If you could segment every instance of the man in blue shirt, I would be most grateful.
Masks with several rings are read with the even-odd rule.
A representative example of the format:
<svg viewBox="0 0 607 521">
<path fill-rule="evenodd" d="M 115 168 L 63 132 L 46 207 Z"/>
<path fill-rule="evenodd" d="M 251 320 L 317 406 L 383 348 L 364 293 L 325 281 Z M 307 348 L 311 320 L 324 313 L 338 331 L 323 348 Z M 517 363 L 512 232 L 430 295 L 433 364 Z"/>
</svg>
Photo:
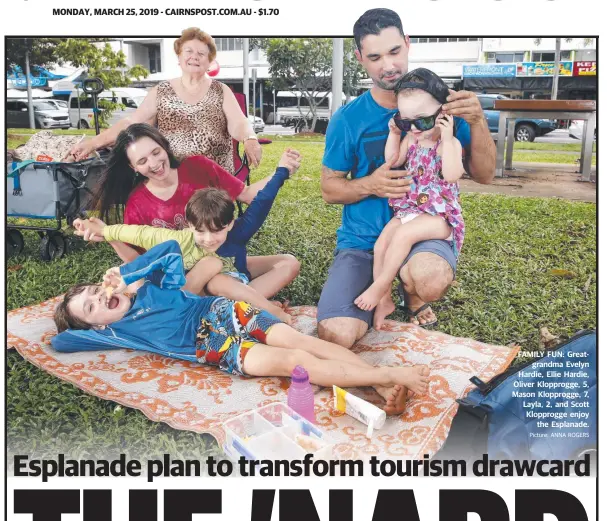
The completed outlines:
<svg viewBox="0 0 607 521">
<path fill-rule="evenodd" d="M 373 324 L 373 311 L 363 311 L 354 304 L 354 299 L 372 283 L 373 245 L 391 216 L 387 198 L 399 198 L 409 190 L 410 179 L 402 179 L 408 172 L 390 169 L 397 158 L 384 158 L 385 143 L 389 133 L 388 123 L 398 109 L 393 87 L 408 70 L 409 37 L 404 34 L 401 21 L 396 13 L 387 9 L 372 9 L 363 14 L 354 26 L 354 36 L 358 49 L 355 54 L 373 81 L 372 89 L 337 111 L 331 120 L 327 131 L 321 183 L 323 198 L 327 203 L 344 205 L 341 227 L 337 230 L 337 250 L 318 305 L 319 335 L 324 339 L 350 348 Z M 414 246 L 399 273 L 404 304 L 416 323 L 428 325 L 437 321 L 428 304 L 443 297 L 455 275 L 456 260 L 448 241 L 424 241 Z M 444 109 L 455 118 L 456 134 L 466 154 L 465 162 L 466 170 L 479 183 L 491 183 L 495 168 L 495 146 L 476 95 L 467 91 L 452 92 Z"/>
</svg>

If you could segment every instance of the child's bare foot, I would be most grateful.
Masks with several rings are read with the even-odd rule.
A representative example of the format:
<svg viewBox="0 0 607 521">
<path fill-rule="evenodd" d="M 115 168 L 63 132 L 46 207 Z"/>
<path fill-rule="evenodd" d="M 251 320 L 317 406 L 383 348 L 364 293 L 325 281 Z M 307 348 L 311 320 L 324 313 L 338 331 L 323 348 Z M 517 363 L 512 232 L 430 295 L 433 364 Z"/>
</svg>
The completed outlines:
<svg viewBox="0 0 607 521">
<path fill-rule="evenodd" d="M 404 412 L 408 398 L 409 390 L 404 386 L 400 385 L 396 385 L 392 387 L 383 387 L 379 386 L 375 387 L 376 391 L 387 401 L 383 408 L 387 415 L 399 415 Z"/>
<path fill-rule="evenodd" d="M 369 311 L 376 307 L 389 288 L 382 284 L 377 281 L 375 281 L 368 289 L 355 299 L 354 303 L 362 310 Z"/>
<path fill-rule="evenodd" d="M 395 311 L 395 306 L 390 293 L 386 293 L 379 302 L 376 308 L 374 315 L 374 319 L 373 324 L 375 329 L 378 331 L 382 329 L 386 317 Z"/>
<path fill-rule="evenodd" d="M 286 300 L 283 302 L 276 300 L 270 301 L 270 303 L 275 306 L 284 310 L 288 308 L 290 304 L 290 300 Z"/>
<path fill-rule="evenodd" d="M 281 310 L 279 313 L 272 313 L 283 322 L 290 326 L 291 326 L 293 321 L 293 317 L 287 313 Z"/>
<path fill-rule="evenodd" d="M 392 378 L 395 385 L 399 384 L 406 387 L 417 394 L 423 394 L 427 393 L 429 385 L 429 379 L 430 372 L 428 367 L 424 365 L 415 365 L 417 366 L 405 367 L 394 367 L 388 368 L 392 375 Z"/>
</svg>

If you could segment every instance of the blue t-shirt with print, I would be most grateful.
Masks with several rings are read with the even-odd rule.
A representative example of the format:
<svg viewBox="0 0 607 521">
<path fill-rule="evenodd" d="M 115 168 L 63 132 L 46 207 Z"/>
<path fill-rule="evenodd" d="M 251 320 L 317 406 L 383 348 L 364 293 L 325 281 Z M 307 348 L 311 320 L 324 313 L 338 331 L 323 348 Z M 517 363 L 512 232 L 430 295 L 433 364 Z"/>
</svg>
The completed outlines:
<svg viewBox="0 0 607 521">
<path fill-rule="evenodd" d="M 327 131 L 323 165 L 332 170 L 349 172 L 352 179 L 360 178 L 371 174 L 385 162 L 384 154 L 385 146 L 389 133 L 389 120 L 396 114 L 396 109 L 387 109 L 379 105 L 373 98 L 370 90 L 339 109 L 331 119 Z M 379 235 L 392 216 L 387 199 L 370 196 L 358 202 L 344 205 L 342 216 L 342 224 L 337 232 L 337 249 L 351 248 L 362 250 L 372 250 Z M 454 121 L 456 136 L 465 150 L 469 149 L 470 141 L 470 127 L 463 119 L 455 117 Z"/>
</svg>

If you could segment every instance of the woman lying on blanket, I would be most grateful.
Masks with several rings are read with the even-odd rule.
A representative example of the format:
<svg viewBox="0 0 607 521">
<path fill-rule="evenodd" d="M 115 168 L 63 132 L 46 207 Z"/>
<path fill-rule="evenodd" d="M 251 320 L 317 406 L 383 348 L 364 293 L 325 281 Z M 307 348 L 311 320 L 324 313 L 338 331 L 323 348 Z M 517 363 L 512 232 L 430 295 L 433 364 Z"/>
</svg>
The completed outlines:
<svg viewBox="0 0 607 521">
<path fill-rule="evenodd" d="M 400 367 L 373 367 L 346 348 L 298 332 L 275 317 L 244 302 L 235 302 L 222 297 L 202 297 L 181 289 L 185 282 L 183 263 L 179 245 L 176 241 L 167 241 L 156 246 L 130 263 L 108 270 L 101 285 L 77 285 L 70 289 L 56 310 L 55 319 L 59 334 L 50 340 L 56 350 L 66 352 L 126 348 L 148 351 L 184 360 L 215 365 L 225 372 L 245 376 L 289 376 L 296 365 L 305 367 L 313 383 L 323 386 L 373 386 L 386 401 L 384 409 L 388 414 L 398 414 L 404 410 L 408 389 L 416 393 L 426 393 L 428 388 L 429 370 L 426 366 Z"/>
</svg>

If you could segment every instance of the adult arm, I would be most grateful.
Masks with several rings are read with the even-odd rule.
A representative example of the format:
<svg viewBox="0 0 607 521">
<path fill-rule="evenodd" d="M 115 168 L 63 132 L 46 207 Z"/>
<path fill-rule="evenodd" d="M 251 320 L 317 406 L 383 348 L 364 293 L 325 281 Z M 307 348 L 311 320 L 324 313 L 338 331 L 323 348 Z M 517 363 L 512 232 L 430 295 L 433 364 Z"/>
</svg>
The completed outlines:
<svg viewBox="0 0 607 521">
<path fill-rule="evenodd" d="M 356 148 L 348 129 L 348 124 L 343 115 L 343 109 L 339 109 L 331 119 L 326 133 L 325 150 L 321 175 L 321 190 L 323 198 L 329 204 L 349 204 L 357 202 L 372 195 L 383 197 L 399 198 L 409 191 L 410 179 L 397 179 L 406 175 L 405 171 L 390 171 L 391 167 L 395 164 L 398 154 L 390 158 L 370 175 L 354 179 L 348 179 L 347 175 L 354 167 L 356 159 Z"/>
<path fill-rule="evenodd" d="M 223 110 L 227 120 L 228 132 L 234 140 L 244 143 L 245 151 L 249 159 L 249 165 L 258 166 L 261 161 L 262 154 L 261 147 L 257 139 L 248 139 L 249 137 L 257 135 L 248 119 L 244 114 L 233 93 L 226 84 L 221 84 L 223 91 Z"/>
<path fill-rule="evenodd" d="M 91 152 L 113 144 L 121 131 L 124 130 L 133 123 L 145 123 L 156 118 L 157 112 L 156 100 L 158 88 L 157 86 L 150 90 L 141 105 L 130 115 L 121 119 L 115 124 L 95 137 L 80 142 L 71 149 L 68 155 L 72 155 L 76 161 L 84 160 Z"/>
<path fill-rule="evenodd" d="M 461 91 L 456 92 L 451 90 L 444 108 L 447 114 L 463 118 L 470 126 L 469 156 L 465 165 L 467 171 L 476 182 L 483 184 L 488 184 L 494 179 L 496 163 L 496 147 L 490 132 L 481 106 L 477 96 L 473 92 Z M 465 142 L 463 147 L 467 148 Z"/>
</svg>

